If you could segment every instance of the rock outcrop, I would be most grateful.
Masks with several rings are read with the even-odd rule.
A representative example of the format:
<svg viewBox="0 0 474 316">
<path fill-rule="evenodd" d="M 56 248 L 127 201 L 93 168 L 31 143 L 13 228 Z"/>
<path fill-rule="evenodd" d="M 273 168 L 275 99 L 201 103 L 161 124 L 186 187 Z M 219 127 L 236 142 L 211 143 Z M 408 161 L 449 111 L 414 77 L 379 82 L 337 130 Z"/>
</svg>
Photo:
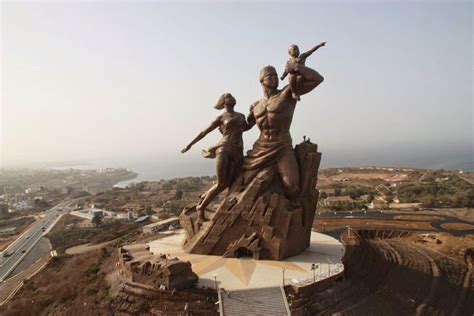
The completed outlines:
<svg viewBox="0 0 474 316">
<path fill-rule="evenodd" d="M 321 154 L 317 152 L 317 145 L 307 142 L 296 145 L 295 151 L 300 171 L 300 186 L 301 190 L 300 199 L 290 201 L 284 193 L 277 173 L 272 166 L 261 170 L 245 185 L 244 180 L 248 181 L 244 172 L 235 180 L 214 216 L 210 221 L 201 223 L 197 220 L 194 207 L 184 209 L 180 217 L 180 223 L 186 229 L 187 237 L 183 244 L 183 248 L 190 253 L 199 254 L 220 255 L 226 257 L 237 257 L 246 256 L 258 259 L 268 259 L 281 260 L 298 254 L 309 246 L 311 230 L 318 197 L 318 193 L 316 189 L 317 173 L 319 166 Z"/>
</svg>

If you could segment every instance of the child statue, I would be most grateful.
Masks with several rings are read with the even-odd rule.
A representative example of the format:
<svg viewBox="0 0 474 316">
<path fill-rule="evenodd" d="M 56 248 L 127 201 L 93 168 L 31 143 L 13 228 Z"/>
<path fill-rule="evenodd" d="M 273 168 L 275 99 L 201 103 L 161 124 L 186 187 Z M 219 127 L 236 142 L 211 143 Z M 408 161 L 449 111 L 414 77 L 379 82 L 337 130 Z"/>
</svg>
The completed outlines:
<svg viewBox="0 0 474 316">
<path fill-rule="evenodd" d="M 287 65 L 290 63 L 295 63 L 301 65 L 305 65 L 306 58 L 308 57 L 318 49 L 321 47 L 325 46 L 326 42 L 323 42 L 318 45 L 314 47 L 306 52 L 300 54 L 298 46 L 293 44 L 289 46 L 288 51 L 290 58 L 287 63 Z M 297 75 L 291 72 L 287 72 L 287 67 L 285 67 L 285 70 L 280 79 L 283 80 L 289 74 L 289 81 L 290 87 L 292 91 L 292 97 L 299 101 L 301 97 L 294 91 L 297 91 Z"/>
</svg>

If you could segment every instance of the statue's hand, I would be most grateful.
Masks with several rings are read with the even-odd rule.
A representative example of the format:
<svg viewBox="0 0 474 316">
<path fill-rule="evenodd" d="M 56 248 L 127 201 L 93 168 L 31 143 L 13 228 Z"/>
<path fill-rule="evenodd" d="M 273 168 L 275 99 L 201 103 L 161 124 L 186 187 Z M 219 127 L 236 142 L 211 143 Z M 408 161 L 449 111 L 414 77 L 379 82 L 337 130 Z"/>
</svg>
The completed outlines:
<svg viewBox="0 0 474 316">
<path fill-rule="evenodd" d="M 186 146 L 183 150 L 182 148 L 181 153 L 184 153 L 188 151 L 191 147 L 192 146 L 187 145 L 189 146 Z"/>
</svg>

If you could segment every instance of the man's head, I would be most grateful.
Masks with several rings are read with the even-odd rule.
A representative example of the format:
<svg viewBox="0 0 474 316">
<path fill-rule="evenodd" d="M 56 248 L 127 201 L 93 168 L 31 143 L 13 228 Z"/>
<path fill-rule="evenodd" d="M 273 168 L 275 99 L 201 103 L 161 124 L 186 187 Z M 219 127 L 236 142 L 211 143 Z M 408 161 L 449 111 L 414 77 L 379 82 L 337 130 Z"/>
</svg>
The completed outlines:
<svg viewBox="0 0 474 316">
<path fill-rule="evenodd" d="M 293 57 L 298 57 L 300 53 L 299 54 L 299 49 L 297 45 L 292 44 L 292 45 L 289 46 L 288 51 L 289 55 Z"/>
<path fill-rule="evenodd" d="M 268 66 L 263 67 L 261 71 L 260 72 L 260 81 L 262 85 L 266 88 L 272 89 L 276 89 L 278 86 L 279 81 L 278 80 L 278 76 L 276 70 L 273 66 L 268 65 Z"/>
</svg>

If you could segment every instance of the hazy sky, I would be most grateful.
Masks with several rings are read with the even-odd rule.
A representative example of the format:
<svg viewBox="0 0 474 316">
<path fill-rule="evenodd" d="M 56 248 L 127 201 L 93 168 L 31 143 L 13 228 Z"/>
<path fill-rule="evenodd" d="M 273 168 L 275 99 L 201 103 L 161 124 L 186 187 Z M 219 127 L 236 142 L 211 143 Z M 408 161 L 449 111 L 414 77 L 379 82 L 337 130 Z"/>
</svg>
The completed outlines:
<svg viewBox="0 0 474 316">
<path fill-rule="evenodd" d="M 199 143 L 184 157 L 178 152 L 219 114 L 213 107 L 221 93 L 230 92 L 237 98 L 236 110 L 247 114 L 249 105 L 263 96 L 258 76 L 261 66 L 272 64 L 281 72 L 287 59 L 287 45 L 297 43 L 303 51 L 322 41 L 328 44 L 309 58 L 306 64 L 322 74 L 326 79 L 312 94 L 303 96 L 296 110 L 292 128 L 294 143 L 301 141 L 304 134 L 318 144 L 327 162 L 346 164 L 355 161 L 377 163 L 377 155 L 393 156 L 394 162 L 400 154 L 409 163 L 412 158 L 439 155 L 438 160 L 472 155 L 473 137 L 473 36 L 472 25 L 473 7 L 471 1 L 375 2 L 348 1 L 302 2 L 237 2 L 224 4 L 217 2 L 124 2 L 103 1 L 67 3 L 2 2 L 1 94 L 1 158 L 3 165 L 43 161 L 161 157 L 167 159 L 200 160 L 200 150 L 216 142 L 220 136 L 217 131 Z M 258 134 L 256 127 L 244 136 L 246 148 L 250 147 Z"/>
</svg>

